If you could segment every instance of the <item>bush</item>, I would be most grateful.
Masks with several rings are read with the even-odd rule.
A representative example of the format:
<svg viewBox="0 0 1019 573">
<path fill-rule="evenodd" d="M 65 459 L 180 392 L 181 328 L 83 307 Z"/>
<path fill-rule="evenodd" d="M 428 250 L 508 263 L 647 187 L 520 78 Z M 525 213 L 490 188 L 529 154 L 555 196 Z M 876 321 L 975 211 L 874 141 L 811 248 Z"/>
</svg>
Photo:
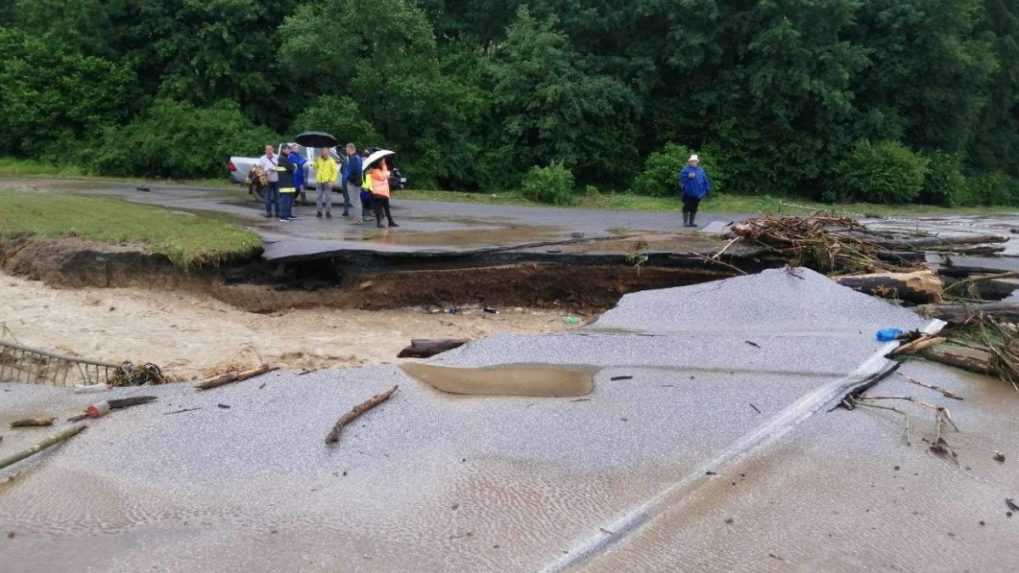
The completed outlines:
<svg viewBox="0 0 1019 573">
<path fill-rule="evenodd" d="M 1010 181 L 1006 175 L 999 171 L 969 178 L 964 192 L 958 204 L 968 206 L 1019 205 L 1019 185 L 1014 181 Z"/>
<path fill-rule="evenodd" d="M 664 146 L 662 150 L 653 153 L 647 158 L 643 171 L 635 177 L 631 185 L 631 191 L 642 195 L 663 196 L 679 194 L 677 175 L 686 165 L 692 151 L 686 146 L 670 143 Z M 716 148 L 708 146 L 699 154 L 701 165 L 706 171 L 711 182 L 711 192 L 717 192 L 724 188 L 727 177 L 720 160 L 721 154 Z"/>
<path fill-rule="evenodd" d="M 936 152 L 928 155 L 928 165 L 923 187 L 918 197 L 919 202 L 932 205 L 951 206 L 958 204 L 963 198 L 966 193 L 967 182 L 961 171 L 961 159 L 958 155 Z"/>
<path fill-rule="evenodd" d="M 269 129 L 253 125 L 233 102 L 221 102 L 210 107 L 198 108 L 186 103 L 163 99 L 157 101 L 133 122 L 125 126 L 106 129 L 103 138 L 103 145 L 93 160 L 95 169 L 102 174 L 180 178 L 217 177 L 225 175 L 227 159 L 232 155 L 259 155 L 264 145 L 278 143 L 280 138 Z"/>
<path fill-rule="evenodd" d="M 686 165 L 690 152 L 686 146 L 669 143 L 661 150 L 653 153 L 647 158 L 643 171 L 634 178 L 631 188 L 636 193 L 644 195 L 663 196 L 678 193 L 677 173 Z"/>
<path fill-rule="evenodd" d="M 575 181 L 572 171 L 564 166 L 561 162 L 554 162 L 546 167 L 532 167 L 523 181 L 522 192 L 525 197 L 531 200 L 554 205 L 569 205 L 574 203 L 576 198 L 574 192 Z"/>
<path fill-rule="evenodd" d="M 840 201 L 860 201 L 878 203 L 907 203 L 915 201 L 923 190 L 928 161 L 897 142 L 882 142 L 875 144 L 864 141 L 855 146 L 848 156 L 836 166 L 835 190 Z"/>
</svg>

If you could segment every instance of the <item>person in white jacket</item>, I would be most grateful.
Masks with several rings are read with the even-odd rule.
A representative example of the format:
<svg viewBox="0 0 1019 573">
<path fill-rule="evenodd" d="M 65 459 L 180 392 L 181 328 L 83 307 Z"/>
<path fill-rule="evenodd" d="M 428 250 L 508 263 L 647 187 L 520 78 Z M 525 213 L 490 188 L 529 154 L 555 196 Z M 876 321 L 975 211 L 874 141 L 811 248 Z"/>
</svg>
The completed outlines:
<svg viewBox="0 0 1019 573">
<path fill-rule="evenodd" d="M 279 158 L 274 153 L 272 145 L 265 145 L 265 154 L 259 159 L 257 164 L 263 171 L 266 175 L 268 183 L 264 193 L 265 197 L 265 218 L 279 216 L 279 175 L 277 170 L 279 163 Z"/>
</svg>

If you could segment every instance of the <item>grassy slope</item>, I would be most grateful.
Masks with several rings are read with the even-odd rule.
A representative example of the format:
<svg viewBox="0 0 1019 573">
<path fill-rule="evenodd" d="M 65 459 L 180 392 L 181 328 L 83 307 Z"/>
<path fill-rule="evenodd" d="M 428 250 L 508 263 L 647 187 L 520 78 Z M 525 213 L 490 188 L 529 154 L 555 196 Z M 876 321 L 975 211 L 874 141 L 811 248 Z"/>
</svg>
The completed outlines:
<svg viewBox="0 0 1019 573">
<path fill-rule="evenodd" d="M 199 215 L 121 201 L 115 199 L 55 193 L 0 190 L 0 237 L 27 235 L 47 238 L 74 237 L 109 244 L 141 244 L 150 252 L 168 256 L 177 266 L 186 267 L 217 263 L 234 257 L 250 255 L 261 247 L 261 241 L 257 235 L 213 215 Z"/>
</svg>

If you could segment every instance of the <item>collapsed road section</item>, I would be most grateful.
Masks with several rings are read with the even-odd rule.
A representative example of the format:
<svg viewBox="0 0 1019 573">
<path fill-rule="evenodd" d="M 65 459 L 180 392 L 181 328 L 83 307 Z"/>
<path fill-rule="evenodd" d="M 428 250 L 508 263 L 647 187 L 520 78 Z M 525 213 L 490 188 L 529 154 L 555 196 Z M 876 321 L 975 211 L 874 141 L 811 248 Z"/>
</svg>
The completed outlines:
<svg viewBox="0 0 1019 573">
<path fill-rule="evenodd" d="M 907 443 L 898 414 L 878 409 L 817 409 L 794 424 L 775 425 L 820 390 L 844 379 L 886 347 L 874 334 L 892 325 L 905 331 L 924 328 L 929 321 L 906 309 L 851 290 L 807 269 L 790 269 L 711 283 L 628 295 L 598 322 L 574 332 L 541 336 L 497 335 L 442 353 L 429 364 L 464 370 L 510 366 L 592 369 L 595 378 L 588 394 L 559 397 L 451 394 L 409 376 L 396 365 L 313 372 L 305 376 L 283 370 L 202 392 L 178 383 L 144 389 L 159 400 L 98 421 L 74 440 L 33 458 L 1 492 L 0 523 L 16 536 L 4 543 L 5 558 L 24 572 L 74 568 L 127 571 L 162 567 L 227 571 L 295 569 L 530 571 L 567 567 L 582 570 L 756 570 L 772 562 L 798 568 L 845 571 L 863 568 L 1004 570 L 1002 564 L 1019 562 L 1014 542 L 1019 522 L 1004 515 L 1017 490 L 1014 431 L 1019 406 L 1010 385 L 931 364 L 906 363 L 903 373 L 966 397 L 962 403 L 892 376 L 868 392 L 872 395 L 912 395 L 928 403 L 949 404 L 960 431 L 945 436 L 959 454 L 951 460 L 935 455 L 924 441 L 936 438 L 932 417 L 914 413 Z M 61 417 L 79 412 L 90 399 L 48 386 L 5 385 L 3 397 L 12 416 L 44 412 Z M 344 428 L 338 444 L 324 445 L 321 438 L 370 397 L 386 395 L 396 385 L 400 391 Z M 625 519 L 665 491 L 677 492 L 633 528 Z M 112 390 L 116 398 L 134 396 L 142 389 Z M 749 439 L 778 428 L 761 443 Z M 614 540 L 601 552 L 597 537 Z"/>
</svg>

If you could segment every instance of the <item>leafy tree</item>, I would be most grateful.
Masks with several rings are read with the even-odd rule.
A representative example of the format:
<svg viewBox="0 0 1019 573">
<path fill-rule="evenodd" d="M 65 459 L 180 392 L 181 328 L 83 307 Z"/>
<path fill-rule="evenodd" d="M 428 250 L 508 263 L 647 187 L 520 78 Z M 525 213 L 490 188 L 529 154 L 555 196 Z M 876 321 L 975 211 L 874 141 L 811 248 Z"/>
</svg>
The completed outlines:
<svg viewBox="0 0 1019 573">
<path fill-rule="evenodd" d="M 232 99 L 254 116 L 281 127 L 290 119 L 286 111 L 286 96 L 293 93 L 288 83 L 279 79 L 277 29 L 288 9 L 287 3 L 252 0 L 106 0 L 17 0 L 18 19 L 23 29 L 48 38 L 65 41 L 85 54 L 122 62 L 134 68 L 145 93 L 151 96 L 164 96 L 201 105 L 210 104 L 221 99 Z"/>
<path fill-rule="evenodd" d="M 578 66 L 567 37 L 555 29 L 555 18 L 537 21 L 525 6 L 518 10 L 516 19 L 507 32 L 507 40 L 495 49 L 489 68 L 493 104 L 492 110 L 502 125 L 501 149 L 513 152 L 513 163 L 542 165 L 556 159 L 577 170 L 582 180 L 619 180 L 632 173 L 636 156 L 634 119 L 638 111 L 638 104 L 633 92 L 620 82 L 608 76 L 590 73 Z"/>
<path fill-rule="evenodd" d="M 1003 169 L 1013 177 L 1019 178 L 1019 123 L 1019 68 L 1016 64 L 1019 60 L 1019 6 L 1004 0 L 985 0 L 986 11 L 980 29 L 994 35 L 994 47 L 999 65 L 990 87 L 988 102 L 978 124 L 969 150 L 972 165 L 981 170 Z"/>
<path fill-rule="evenodd" d="M 66 160 L 68 156 L 95 139 L 103 127 L 124 119 L 133 94 L 133 74 L 125 67 L 103 59 L 70 52 L 60 44 L 14 30 L 0 28 L 0 50 L 4 55 L 0 62 L 0 114 L 4 119 L 0 126 L 0 151 L 19 155 L 34 154 Z"/>
<path fill-rule="evenodd" d="M 964 150 L 973 135 L 973 129 L 987 101 L 987 87 L 998 65 L 993 49 L 992 35 L 976 32 L 983 13 L 982 0 L 872 0 L 858 13 L 857 41 L 868 48 L 871 64 L 855 82 L 861 107 L 879 110 L 885 122 L 902 130 L 905 143 L 917 149 L 955 152 Z M 862 133 L 865 138 L 892 134 Z"/>
<path fill-rule="evenodd" d="M 380 137 L 371 124 L 366 120 L 357 103 L 348 97 L 326 95 L 318 98 L 307 108 L 298 115 L 292 127 L 292 131 L 296 133 L 304 131 L 324 131 L 334 135 L 341 140 L 341 145 L 348 141 L 353 142 L 360 148 L 376 144 Z"/>
</svg>

